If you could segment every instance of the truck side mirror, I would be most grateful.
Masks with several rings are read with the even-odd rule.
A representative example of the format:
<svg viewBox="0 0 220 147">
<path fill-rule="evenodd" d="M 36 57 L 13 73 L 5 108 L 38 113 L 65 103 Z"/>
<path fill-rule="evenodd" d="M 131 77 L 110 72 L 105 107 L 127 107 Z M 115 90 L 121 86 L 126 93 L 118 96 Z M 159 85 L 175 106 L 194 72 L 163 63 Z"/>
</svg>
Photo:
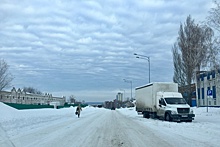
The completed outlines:
<svg viewBox="0 0 220 147">
<path fill-rule="evenodd" d="M 160 98 L 159 103 L 161 106 L 161 100 Z"/>
</svg>

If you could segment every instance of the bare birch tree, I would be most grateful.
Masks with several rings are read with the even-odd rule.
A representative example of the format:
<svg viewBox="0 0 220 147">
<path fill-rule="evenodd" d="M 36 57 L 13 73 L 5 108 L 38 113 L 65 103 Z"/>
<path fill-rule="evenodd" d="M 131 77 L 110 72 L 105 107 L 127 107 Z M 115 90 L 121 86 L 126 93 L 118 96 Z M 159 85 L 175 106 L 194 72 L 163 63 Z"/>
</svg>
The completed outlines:
<svg viewBox="0 0 220 147">
<path fill-rule="evenodd" d="M 220 68 L 219 51 L 220 53 L 220 35 L 219 37 L 220 29 L 220 2 L 216 1 L 214 1 L 214 3 L 216 7 L 212 8 L 209 12 L 209 16 L 207 17 L 208 25 L 213 28 L 214 28 L 215 32 L 215 34 L 218 34 L 214 36 L 216 37 L 215 38 L 213 42 L 212 50 L 210 50 L 210 54 L 208 58 L 208 62 L 209 62 L 212 69 L 216 69 L 215 70 Z"/>
<path fill-rule="evenodd" d="M 215 8 L 211 8 L 211 10 L 209 12 L 209 16 L 207 17 L 208 21 L 208 24 L 219 32 L 220 32 L 220 2 L 216 1 L 214 1 L 215 6 L 216 6 Z"/>
<path fill-rule="evenodd" d="M 8 70 L 9 70 L 9 65 L 2 59 L 0 59 L 0 91 L 9 86 L 10 86 L 11 82 L 13 79 L 12 75 L 10 74 Z"/>
<path fill-rule="evenodd" d="M 178 51 L 178 47 L 176 43 L 175 43 L 172 49 L 173 56 L 174 68 L 174 73 L 173 80 L 176 84 L 177 82 L 179 86 L 185 86 L 186 84 L 186 77 L 183 66 L 182 61 L 181 55 Z"/>
<path fill-rule="evenodd" d="M 195 71 L 200 71 L 201 66 L 207 64 L 207 61 L 210 55 L 213 51 L 211 50 L 213 45 L 213 41 L 212 38 L 214 35 L 212 29 L 207 26 L 201 26 L 197 24 L 195 24 L 194 20 L 191 19 L 191 16 L 188 16 L 184 25 L 180 23 L 179 37 L 178 35 L 177 41 L 174 45 L 173 50 L 172 48 L 173 53 L 174 63 L 174 74 L 175 72 L 181 74 L 182 74 L 183 78 L 185 75 L 185 84 L 189 85 L 190 84 L 191 84 L 193 80 L 195 75 Z M 174 77 L 175 79 L 178 77 Z M 179 59 L 174 59 L 177 58 Z M 177 69 L 180 68 L 182 69 Z M 174 76 L 176 75 L 175 73 Z"/>
<path fill-rule="evenodd" d="M 191 16 L 188 16 L 185 23 L 184 24 L 180 23 L 179 35 L 177 39 L 177 41 L 174 45 L 172 51 L 173 51 L 174 73 L 174 82 L 178 82 L 179 86 L 183 86 L 183 84 L 187 85 L 187 92 L 189 96 L 189 104 L 190 102 L 191 96 L 190 91 L 191 93 L 191 83 L 193 82 L 196 71 L 200 71 L 201 66 L 206 64 L 208 58 L 207 58 L 211 48 L 212 44 L 212 38 L 214 35 L 212 29 L 206 26 L 199 26 L 201 25 L 195 23 Z"/>
</svg>

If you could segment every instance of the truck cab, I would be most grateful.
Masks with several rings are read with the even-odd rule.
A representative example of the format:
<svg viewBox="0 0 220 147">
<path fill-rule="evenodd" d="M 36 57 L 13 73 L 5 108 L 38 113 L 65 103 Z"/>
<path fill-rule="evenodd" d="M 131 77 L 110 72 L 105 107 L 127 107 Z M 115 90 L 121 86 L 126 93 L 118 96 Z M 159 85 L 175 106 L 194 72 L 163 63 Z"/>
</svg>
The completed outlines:
<svg viewBox="0 0 220 147">
<path fill-rule="evenodd" d="M 158 117 L 167 121 L 186 121 L 190 122 L 194 119 L 195 115 L 190 107 L 180 93 L 176 92 L 157 92 L 157 115 Z"/>
</svg>

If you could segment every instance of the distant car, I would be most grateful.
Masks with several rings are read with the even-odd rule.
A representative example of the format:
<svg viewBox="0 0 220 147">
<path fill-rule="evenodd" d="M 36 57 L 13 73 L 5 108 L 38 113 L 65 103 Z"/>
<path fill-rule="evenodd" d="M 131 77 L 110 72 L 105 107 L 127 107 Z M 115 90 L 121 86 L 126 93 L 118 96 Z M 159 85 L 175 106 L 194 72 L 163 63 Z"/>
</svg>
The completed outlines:
<svg viewBox="0 0 220 147">
<path fill-rule="evenodd" d="M 104 106 L 100 105 L 97 105 L 98 108 L 102 108 Z"/>
<path fill-rule="evenodd" d="M 115 107 L 112 107 L 111 110 L 115 110 Z"/>
</svg>

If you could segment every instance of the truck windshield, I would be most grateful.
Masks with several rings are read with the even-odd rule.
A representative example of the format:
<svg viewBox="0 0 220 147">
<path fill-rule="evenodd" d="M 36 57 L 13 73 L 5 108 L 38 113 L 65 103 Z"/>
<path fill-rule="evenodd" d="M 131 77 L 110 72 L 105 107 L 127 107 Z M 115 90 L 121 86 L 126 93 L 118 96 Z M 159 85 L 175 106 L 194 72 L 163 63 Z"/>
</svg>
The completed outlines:
<svg viewBox="0 0 220 147">
<path fill-rule="evenodd" d="M 186 104 L 186 102 L 184 98 L 165 98 L 166 103 L 169 104 Z"/>
</svg>

